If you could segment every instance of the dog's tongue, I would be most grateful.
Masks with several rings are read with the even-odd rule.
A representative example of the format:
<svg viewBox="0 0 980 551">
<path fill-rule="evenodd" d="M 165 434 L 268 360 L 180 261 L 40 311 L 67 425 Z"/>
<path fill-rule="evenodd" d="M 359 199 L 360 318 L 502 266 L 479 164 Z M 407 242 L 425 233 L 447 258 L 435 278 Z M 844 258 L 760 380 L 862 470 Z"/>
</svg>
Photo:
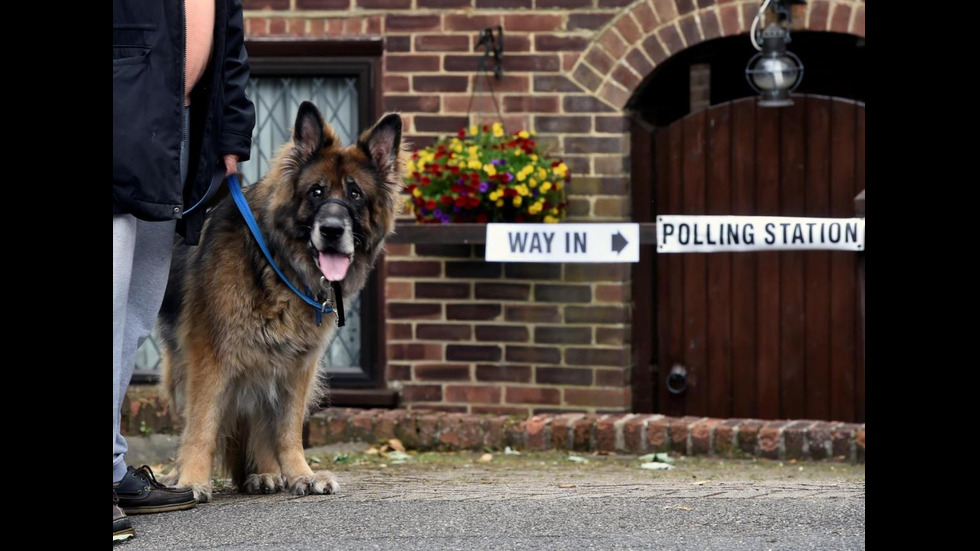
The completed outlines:
<svg viewBox="0 0 980 551">
<path fill-rule="evenodd" d="M 343 280 L 349 267 L 351 262 L 349 257 L 345 255 L 322 253 L 319 254 L 319 266 L 324 277 L 330 281 L 339 281 Z"/>
</svg>

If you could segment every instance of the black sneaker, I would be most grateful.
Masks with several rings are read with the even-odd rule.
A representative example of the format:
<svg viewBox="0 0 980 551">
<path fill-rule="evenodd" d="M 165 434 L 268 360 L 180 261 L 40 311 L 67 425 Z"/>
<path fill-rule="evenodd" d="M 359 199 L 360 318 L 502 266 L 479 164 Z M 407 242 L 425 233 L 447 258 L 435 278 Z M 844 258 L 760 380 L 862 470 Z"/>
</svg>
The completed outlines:
<svg viewBox="0 0 980 551">
<path fill-rule="evenodd" d="M 126 474 L 120 482 L 113 485 L 113 489 L 118 496 L 120 508 L 127 514 L 134 514 L 155 513 L 188 509 L 195 507 L 197 503 L 193 495 L 193 491 L 188 488 L 171 488 L 157 482 L 152 472 L 148 466 L 144 465 L 138 469 L 128 466 Z"/>
<path fill-rule="evenodd" d="M 114 490 L 113 493 L 113 543 L 123 541 L 128 539 L 134 537 L 135 533 L 130 520 L 120 508 L 118 505 L 118 498 Z"/>
</svg>

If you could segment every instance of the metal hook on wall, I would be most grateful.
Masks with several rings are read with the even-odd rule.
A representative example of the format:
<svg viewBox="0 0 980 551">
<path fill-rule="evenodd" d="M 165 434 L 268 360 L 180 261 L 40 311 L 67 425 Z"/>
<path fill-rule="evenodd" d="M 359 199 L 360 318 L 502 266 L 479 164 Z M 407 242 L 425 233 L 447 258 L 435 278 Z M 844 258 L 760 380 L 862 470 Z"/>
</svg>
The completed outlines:
<svg viewBox="0 0 980 551">
<path fill-rule="evenodd" d="M 498 25 L 499 26 L 486 28 L 482 31 L 480 39 L 477 44 L 477 48 L 484 46 L 484 52 L 479 62 L 478 70 L 482 72 L 486 71 L 486 61 L 490 54 L 493 53 L 494 63 L 494 74 L 495 78 L 500 79 L 502 75 L 503 37 L 503 33 L 502 26 Z"/>
</svg>

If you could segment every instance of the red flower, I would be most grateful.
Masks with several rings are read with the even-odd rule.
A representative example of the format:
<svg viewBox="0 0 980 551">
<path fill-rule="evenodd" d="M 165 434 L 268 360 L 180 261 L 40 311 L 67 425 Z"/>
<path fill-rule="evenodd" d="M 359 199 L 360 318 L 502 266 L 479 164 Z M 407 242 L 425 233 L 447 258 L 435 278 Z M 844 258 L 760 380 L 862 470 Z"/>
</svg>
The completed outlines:
<svg viewBox="0 0 980 551">
<path fill-rule="evenodd" d="M 429 210 L 433 210 L 435 209 L 437 205 L 435 201 L 433 200 L 429 200 L 427 201 L 426 202 L 426 208 Z"/>
<path fill-rule="evenodd" d="M 445 195 L 441 197 L 441 201 L 443 205 L 447 205 L 447 206 L 453 203 L 453 198 L 447 195 Z"/>
<path fill-rule="evenodd" d="M 473 208 L 477 207 L 480 203 L 480 202 L 479 198 L 472 196 L 470 196 L 467 200 L 468 206 L 469 208 Z M 461 199 L 463 199 L 462 196 Z"/>
<path fill-rule="evenodd" d="M 463 128 L 460 128 L 457 134 L 457 137 L 461 139 L 465 138 L 465 133 Z"/>
<path fill-rule="evenodd" d="M 428 186 L 430 183 L 431 185 L 431 179 L 428 177 L 422 177 L 420 181 L 423 186 Z"/>
</svg>

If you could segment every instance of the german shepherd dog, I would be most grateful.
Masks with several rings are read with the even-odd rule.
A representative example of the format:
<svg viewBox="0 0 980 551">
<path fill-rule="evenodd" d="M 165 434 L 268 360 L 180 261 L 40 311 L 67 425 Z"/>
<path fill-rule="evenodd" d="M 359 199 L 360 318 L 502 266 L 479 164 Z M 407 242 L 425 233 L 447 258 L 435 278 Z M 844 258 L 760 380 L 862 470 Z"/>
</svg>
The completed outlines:
<svg viewBox="0 0 980 551">
<path fill-rule="evenodd" d="M 315 322 L 316 310 L 293 293 L 279 277 L 264 256 L 232 200 L 226 198 L 208 214 L 199 247 L 177 247 L 159 323 L 163 346 L 163 385 L 184 423 L 175 472 L 168 478 L 180 487 L 190 487 L 200 502 L 210 501 L 213 457 L 220 455 L 238 490 L 247 493 L 273 493 L 285 489 L 296 495 L 335 493 L 340 487 L 330 471 L 313 472 L 307 463 L 302 444 L 302 426 L 308 414 L 321 398 L 318 364 L 336 330 L 334 314 L 326 314 L 320 327 Z M 393 232 L 406 157 L 401 142 L 401 117 L 388 113 L 352 145 L 344 147 L 312 102 L 304 102 L 299 108 L 291 140 L 280 149 L 263 179 L 243 192 L 277 264 L 298 289 L 321 290 L 321 276 L 330 282 L 340 282 L 344 299 L 352 298 L 362 289 L 389 235 Z"/>
</svg>

